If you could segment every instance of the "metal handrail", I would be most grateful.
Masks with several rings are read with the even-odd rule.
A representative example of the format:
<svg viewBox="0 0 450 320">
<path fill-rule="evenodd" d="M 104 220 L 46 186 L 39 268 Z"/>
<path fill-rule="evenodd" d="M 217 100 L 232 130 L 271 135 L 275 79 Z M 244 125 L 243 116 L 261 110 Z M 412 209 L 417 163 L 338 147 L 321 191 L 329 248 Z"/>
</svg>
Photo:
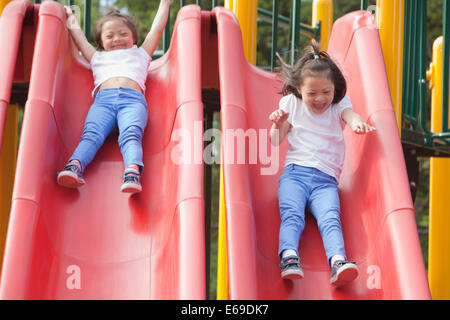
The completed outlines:
<svg viewBox="0 0 450 320">
<path fill-rule="evenodd" d="M 431 115 L 427 113 L 426 92 L 427 88 L 426 63 L 426 52 L 427 0 L 416 0 L 412 1 L 405 1 L 404 48 L 403 77 L 403 126 L 409 125 L 413 131 L 421 132 L 424 137 L 424 144 L 432 147 L 443 144 L 450 145 L 450 131 L 448 127 L 449 83 L 449 76 L 448 71 L 450 67 L 449 59 L 450 55 L 450 7 L 449 0 L 444 0 L 443 17 L 443 34 L 444 42 L 443 65 L 442 120 L 442 131 L 438 133 L 431 131 L 429 121 Z"/>
</svg>

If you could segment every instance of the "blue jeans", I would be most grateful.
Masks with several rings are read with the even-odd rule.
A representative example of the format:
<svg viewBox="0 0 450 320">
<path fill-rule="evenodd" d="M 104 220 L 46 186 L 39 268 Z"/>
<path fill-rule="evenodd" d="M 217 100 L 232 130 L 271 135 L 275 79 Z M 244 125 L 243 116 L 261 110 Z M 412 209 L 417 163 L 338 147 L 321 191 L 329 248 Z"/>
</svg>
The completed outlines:
<svg viewBox="0 0 450 320">
<path fill-rule="evenodd" d="M 139 91 L 133 89 L 121 87 L 99 90 L 86 118 L 85 124 L 80 142 L 74 152 L 69 161 L 76 160 L 80 162 L 83 171 L 92 160 L 106 138 L 117 125 L 119 129 L 119 136 L 118 141 L 124 161 L 125 167 L 131 164 L 138 164 L 142 173 L 143 167 L 143 160 L 142 139 L 148 118 L 148 107 L 144 95 Z"/>
<path fill-rule="evenodd" d="M 298 253 L 298 245 L 301 234 L 305 226 L 305 208 L 308 207 L 315 218 L 321 235 L 327 258 L 328 264 L 334 255 L 339 254 L 346 257 L 340 219 L 340 206 L 337 182 L 335 178 L 324 173 L 314 168 L 301 166 L 294 164 L 289 164 L 285 168 L 280 178 L 278 192 L 281 223 L 279 237 L 279 249 L 278 254 L 280 258 L 283 250 L 290 249 L 294 250 Z"/>
</svg>

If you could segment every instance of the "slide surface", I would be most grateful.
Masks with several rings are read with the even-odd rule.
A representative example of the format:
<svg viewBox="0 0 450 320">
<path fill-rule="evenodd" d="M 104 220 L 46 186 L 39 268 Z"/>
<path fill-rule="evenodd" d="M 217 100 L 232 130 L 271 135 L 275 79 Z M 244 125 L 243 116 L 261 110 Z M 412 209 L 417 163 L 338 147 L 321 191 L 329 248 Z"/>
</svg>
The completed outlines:
<svg viewBox="0 0 450 320">
<path fill-rule="evenodd" d="M 145 167 L 142 179 L 143 192 L 132 196 L 119 192 L 122 181 L 123 161 L 117 142 L 117 132 L 111 135 L 84 174 L 86 185 L 76 190 L 61 188 L 56 183 L 56 174 L 64 165 L 80 139 L 85 117 L 92 102 L 93 79 L 88 63 L 79 56 L 70 39 L 66 25 L 64 8 L 58 3 L 48 1 L 40 6 L 38 28 L 33 59 L 28 100 L 26 106 L 19 150 L 12 205 L 2 270 L 0 293 L 1 299 L 205 299 L 205 271 L 203 163 L 194 161 L 176 162 L 180 155 L 200 156 L 203 148 L 202 134 L 195 134 L 195 130 L 202 130 L 203 108 L 201 97 L 201 13 L 197 6 L 186 7 L 179 12 L 170 49 L 164 56 L 151 63 L 147 85 L 146 96 L 149 107 L 149 120 L 143 142 Z M 192 139 L 180 139 L 180 131 Z"/>
<path fill-rule="evenodd" d="M 305 276 L 301 281 L 281 280 L 277 254 L 280 219 L 279 215 L 277 189 L 288 145 L 286 140 L 279 148 L 279 157 L 276 149 L 270 147 L 268 133 L 271 123 L 267 117 L 278 105 L 281 83 L 273 73 L 263 71 L 249 64 L 243 54 L 241 35 L 238 22 L 228 11 L 218 9 L 213 12 L 217 19 L 221 101 L 222 145 L 224 164 L 224 181 L 227 234 L 229 297 L 233 299 L 430 299 L 426 273 L 419 241 L 402 149 L 388 87 L 378 31 L 372 16 L 366 12 L 360 11 L 349 14 L 335 22 L 329 46 L 329 52 L 341 67 L 348 82 L 348 92 L 357 113 L 378 129 L 375 133 L 362 136 L 354 134 L 347 126 L 344 131 L 346 146 L 346 158 L 340 182 L 341 218 L 348 259 L 356 262 L 359 268 L 359 276 L 354 282 L 338 289 L 329 285 L 330 271 L 315 220 L 309 212 L 306 217 L 306 227 L 300 239 L 299 249 Z"/>
</svg>

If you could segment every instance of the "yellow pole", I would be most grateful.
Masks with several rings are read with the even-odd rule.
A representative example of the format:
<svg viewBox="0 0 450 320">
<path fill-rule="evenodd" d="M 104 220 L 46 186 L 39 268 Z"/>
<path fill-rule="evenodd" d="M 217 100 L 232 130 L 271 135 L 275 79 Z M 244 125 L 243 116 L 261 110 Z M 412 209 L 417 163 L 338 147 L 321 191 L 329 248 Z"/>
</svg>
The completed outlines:
<svg viewBox="0 0 450 320">
<path fill-rule="evenodd" d="M 401 135 L 402 103 L 402 79 L 403 57 L 404 7 L 404 0 L 377 0 L 377 20 L 386 69 L 392 101 L 396 116 L 399 132 Z"/>
<path fill-rule="evenodd" d="M 319 20 L 321 23 L 321 37 L 320 41 L 322 50 L 327 50 L 332 28 L 333 22 L 333 0 L 313 0 L 313 9 L 312 26 L 314 27 Z"/>
<path fill-rule="evenodd" d="M 256 66 L 257 23 L 257 14 L 258 0 L 225 0 L 225 7 L 230 10 L 233 11 L 239 21 L 242 33 L 243 43 L 245 55 L 248 61 Z"/>
<path fill-rule="evenodd" d="M 219 217 L 218 240 L 218 252 L 217 275 L 217 300 L 229 300 L 228 279 L 227 249 L 226 223 L 225 206 L 224 190 L 223 169 L 223 164 L 220 167 L 220 180 L 219 203 Z"/>
<path fill-rule="evenodd" d="M 0 16 L 4 8 L 11 0 L 0 0 Z"/>
<path fill-rule="evenodd" d="M 450 159 L 446 158 L 438 158 L 430 157 L 430 164 L 429 203 L 429 224 L 428 277 L 432 299 L 445 300 L 450 299 L 450 209 L 448 199 L 448 187 L 450 179 Z M 442 117 L 443 59 L 443 38 L 440 37 L 435 40 L 433 47 L 433 60 L 427 73 L 427 77 L 430 82 L 430 88 L 432 89 L 431 122 L 431 130 L 438 133 L 442 131 Z"/>
<path fill-rule="evenodd" d="M 7 110 L 6 121 L 3 134 L 3 141 L 1 141 L 0 160 L 0 241 L 0 260 L 3 256 L 4 244 L 5 242 L 12 196 L 14 179 L 17 150 L 17 139 L 18 105 L 9 105 Z"/>
</svg>

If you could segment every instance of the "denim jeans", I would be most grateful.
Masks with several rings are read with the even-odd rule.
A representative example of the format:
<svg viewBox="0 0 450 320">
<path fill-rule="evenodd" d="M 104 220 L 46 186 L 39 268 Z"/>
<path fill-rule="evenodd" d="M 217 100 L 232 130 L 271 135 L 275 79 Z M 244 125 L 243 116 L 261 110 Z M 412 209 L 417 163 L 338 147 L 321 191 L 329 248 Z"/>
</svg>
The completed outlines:
<svg viewBox="0 0 450 320">
<path fill-rule="evenodd" d="M 144 95 L 139 91 L 133 89 L 120 87 L 100 90 L 97 94 L 94 101 L 87 115 L 81 139 L 69 161 L 74 160 L 79 160 L 83 171 L 92 160 L 106 138 L 117 125 L 119 130 L 119 136 L 118 141 L 124 161 L 125 167 L 131 164 L 139 165 L 142 173 L 143 167 L 143 160 L 142 139 L 148 119 L 148 107 Z"/>
<path fill-rule="evenodd" d="M 281 223 L 279 237 L 279 249 L 278 254 L 280 258 L 283 250 L 290 249 L 294 250 L 298 253 L 298 245 L 301 234 L 305 226 L 305 208 L 309 208 L 316 220 L 321 235 L 327 258 L 329 264 L 332 256 L 339 254 L 346 257 L 340 219 L 340 206 L 337 182 L 335 178 L 324 173 L 314 168 L 301 166 L 294 164 L 289 164 L 285 168 L 280 178 L 278 192 Z"/>
</svg>

